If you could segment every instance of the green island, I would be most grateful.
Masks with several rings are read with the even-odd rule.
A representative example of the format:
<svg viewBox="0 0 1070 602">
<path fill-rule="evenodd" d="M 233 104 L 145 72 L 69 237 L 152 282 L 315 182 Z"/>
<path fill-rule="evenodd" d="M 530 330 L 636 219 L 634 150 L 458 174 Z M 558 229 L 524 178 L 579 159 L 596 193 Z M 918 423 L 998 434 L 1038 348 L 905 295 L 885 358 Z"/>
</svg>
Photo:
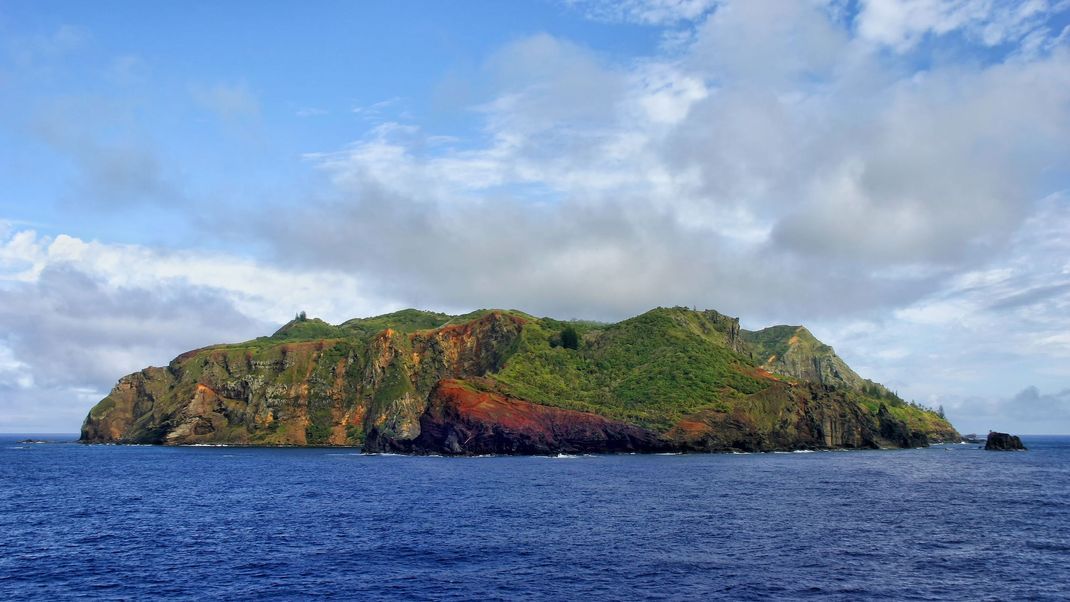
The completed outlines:
<svg viewBox="0 0 1070 602">
<path fill-rule="evenodd" d="M 696 452 L 918 447 L 937 441 L 958 441 L 961 437 L 939 412 L 906 401 L 882 385 L 858 376 L 836 353 L 801 326 L 775 326 L 755 331 L 740 329 L 739 320 L 713 311 L 677 307 L 656 309 L 613 324 L 536 317 L 516 310 L 481 310 L 459 316 L 411 309 L 334 325 L 300 314 L 272 335 L 237 344 L 216 345 L 184 353 L 165 367 L 150 367 L 122 378 L 111 393 L 90 410 L 81 431 L 82 442 L 103 443 L 359 446 L 367 452 L 434 453 L 457 455 L 625 452 Z"/>
</svg>

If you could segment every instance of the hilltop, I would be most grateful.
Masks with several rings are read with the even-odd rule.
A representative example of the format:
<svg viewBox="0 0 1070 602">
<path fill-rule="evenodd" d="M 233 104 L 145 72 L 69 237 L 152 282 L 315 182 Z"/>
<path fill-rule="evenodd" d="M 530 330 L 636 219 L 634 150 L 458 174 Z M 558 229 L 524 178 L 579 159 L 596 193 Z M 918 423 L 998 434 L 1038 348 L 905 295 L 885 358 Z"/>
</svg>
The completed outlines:
<svg viewBox="0 0 1070 602">
<path fill-rule="evenodd" d="M 301 315 L 269 336 L 238 344 L 217 345 L 184 353 L 165 367 L 151 367 L 122 378 L 110 394 L 91 409 L 82 430 L 81 441 L 169 444 L 216 443 L 259 445 L 355 445 L 370 451 L 459 454 L 636 451 L 756 451 L 841 448 L 913 447 L 935 440 L 959 440 L 958 432 L 937 413 L 904 401 L 883 386 L 858 376 L 834 351 L 801 326 L 776 326 L 756 331 L 741 330 L 738 320 L 710 310 L 659 308 L 614 324 L 539 318 L 516 310 L 482 310 L 457 316 L 411 309 L 334 325 Z"/>
</svg>

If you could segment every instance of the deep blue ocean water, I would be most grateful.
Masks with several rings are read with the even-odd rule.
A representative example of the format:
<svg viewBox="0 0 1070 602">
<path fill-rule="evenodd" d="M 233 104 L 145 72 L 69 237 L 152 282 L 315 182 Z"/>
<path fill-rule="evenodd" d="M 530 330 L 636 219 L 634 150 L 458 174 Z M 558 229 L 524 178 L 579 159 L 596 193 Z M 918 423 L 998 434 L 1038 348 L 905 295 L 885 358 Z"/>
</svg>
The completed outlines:
<svg viewBox="0 0 1070 602">
<path fill-rule="evenodd" d="M 361 455 L 351 449 L 279 449 L 18 444 L 16 435 L 0 435 L 0 599 L 242 599 L 253 598 L 414 599 L 843 599 L 1070 599 L 1070 437 L 1026 437 L 1029 452 L 985 452 L 967 444 L 915 450 L 733 455 L 442 458 Z"/>
</svg>

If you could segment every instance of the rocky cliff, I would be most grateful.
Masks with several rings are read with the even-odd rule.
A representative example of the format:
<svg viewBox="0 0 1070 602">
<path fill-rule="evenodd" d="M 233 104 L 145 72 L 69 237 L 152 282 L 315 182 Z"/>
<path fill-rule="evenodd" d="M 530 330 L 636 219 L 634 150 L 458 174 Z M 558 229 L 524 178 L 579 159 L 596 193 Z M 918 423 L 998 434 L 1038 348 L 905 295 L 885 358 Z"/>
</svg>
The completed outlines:
<svg viewBox="0 0 1070 602">
<path fill-rule="evenodd" d="M 266 445 L 360 445 L 367 451 L 452 454 L 653 451 L 704 451 L 900 447 L 924 445 L 929 438 L 947 440 L 959 437 L 952 427 L 933 413 L 906 403 L 858 376 L 817 339 L 790 326 L 751 333 L 740 330 L 738 320 L 715 312 L 660 308 L 617 324 L 568 323 L 512 311 L 488 310 L 457 316 L 410 310 L 333 325 L 318 320 L 296 319 L 271 336 L 240 344 L 215 346 L 184 353 L 163 368 L 149 368 L 122 378 L 113 391 L 91 410 L 82 429 L 81 441 L 174 444 L 211 443 Z M 578 348 L 563 348 L 560 334 L 567 327 L 579 332 Z"/>
</svg>

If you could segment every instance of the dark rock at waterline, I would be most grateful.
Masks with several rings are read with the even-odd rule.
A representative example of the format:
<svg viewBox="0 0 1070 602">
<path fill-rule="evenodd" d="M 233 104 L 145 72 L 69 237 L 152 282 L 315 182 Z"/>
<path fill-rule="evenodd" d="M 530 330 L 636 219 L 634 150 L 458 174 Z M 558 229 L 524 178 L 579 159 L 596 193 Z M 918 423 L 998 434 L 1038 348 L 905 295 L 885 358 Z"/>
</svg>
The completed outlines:
<svg viewBox="0 0 1070 602">
<path fill-rule="evenodd" d="M 1026 449 L 1018 436 L 993 431 L 989 432 L 984 449 L 991 451 L 1025 451 Z"/>
</svg>

